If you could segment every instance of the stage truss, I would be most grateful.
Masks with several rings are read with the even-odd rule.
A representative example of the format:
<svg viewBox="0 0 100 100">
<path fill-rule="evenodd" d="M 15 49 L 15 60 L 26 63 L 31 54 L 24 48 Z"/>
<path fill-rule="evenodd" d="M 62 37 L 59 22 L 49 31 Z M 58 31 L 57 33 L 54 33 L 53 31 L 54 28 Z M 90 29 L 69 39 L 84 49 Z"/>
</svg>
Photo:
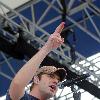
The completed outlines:
<svg viewBox="0 0 100 100">
<path fill-rule="evenodd" d="M 0 1 L 0 7 L 1 11 L 0 14 L 1 18 L 0 22 L 2 23 L 3 19 L 6 19 L 7 22 L 11 23 L 12 27 L 25 29 L 24 30 L 26 38 L 26 41 L 30 43 L 35 43 L 34 47 L 38 49 L 39 49 L 42 47 L 49 36 L 53 31 L 47 30 L 48 28 L 45 27 L 52 27 L 52 26 L 53 24 L 55 25 L 59 24 L 56 22 L 61 22 L 62 18 L 61 16 L 62 12 L 62 6 L 60 1 L 58 0 L 32 0 L 20 7 L 15 9 L 13 9 L 8 6 L 4 4 Z M 84 32 L 84 34 L 86 34 L 99 43 L 100 43 L 100 31 L 96 24 L 94 20 L 94 17 L 98 17 L 99 21 L 100 15 L 100 7 L 99 7 L 96 5 L 95 4 L 96 0 L 92 1 L 93 0 L 88 0 L 85 2 L 79 0 L 77 5 L 73 7 L 73 6 L 76 1 L 74 0 L 70 0 L 67 5 L 66 9 L 67 13 L 66 16 L 66 20 L 70 23 L 64 30 L 72 29 L 77 27 L 80 30 Z M 77 51 L 75 51 L 76 58 L 75 63 L 74 65 L 71 65 L 69 69 L 79 75 L 84 73 L 88 73 L 92 76 L 87 79 L 87 80 L 99 88 L 100 88 L 100 69 L 98 65 L 97 67 L 97 63 L 100 62 L 100 57 L 95 57 L 95 59 L 99 59 L 98 62 L 94 62 L 94 60 L 88 60 L 85 56 L 81 54 Z M 65 44 L 64 44 L 56 50 L 53 50 L 48 56 L 66 66 L 68 65 L 68 62 L 71 62 L 70 47 Z M 1 58 L 0 64 L 0 68 L 2 68 L 4 63 L 5 64 L 8 66 L 11 72 L 14 76 L 16 73 L 16 72 L 13 66 L 15 65 L 11 64 L 11 61 L 14 60 L 16 61 L 17 60 L 13 58 L 6 55 L 2 52 L 0 52 Z M 35 7 L 40 5 L 40 3 L 46 5 L 46 9 L 41 13 L 43 14 L 38 15 L 38 18 L 36 18 L 36 13 L 39 9 L 37 10 L 38 7 Z M 50 19 L 45 19 L 45 18 L 50 10 L 53 11 L 59 15 L 53 17 Z M 72 17 L 75 13 L 76 14 L 80 12 L 82 12 L 82 13 L 83 19 L 77 21 L 77 20 Z M 12 39 L 10 40 L 16 41 L 16 39 L 17 37 L 8 33 L 3 30 L 1 31 L 3 31 L 2 36 L 3 34 L 6 38 L 9 34 L 9 37 Z M 28 18 L 21 13 L 23 11 L 28 8 L 30 9 L 30 18 Z M 5 71 L 5 73 L 0 70 L 0 75 L 10 80 L 11 82 L 12 78 L 11 76 L 9 76 Z M 93 33 L 88 27 L 87 20 L 90 21 L 90 22 L 94 29 L 96 34 Z M 65 100 L 71 100 L 69 99 L 73 97 L 68 98 L 66 97 L 70 94 L 72 94 L 72 92 L 65 94 Z M 24 60 L 21 62 L 25 63 L 26 61 Z M 79 89 L 75 91 L 79 91 L 81 89 Z M 59 96 L 59 98 L 62 98 L 62 96 Z M 16 19 L 20 21 L 18 21 L 14 20 Z M 57 97 L 54 97 L 55 99 L 56 100 Z M 56 26 L 53 27 L 54 29 Z M 42 34 L 37 34 L 40 33 Z"/>
</svg>

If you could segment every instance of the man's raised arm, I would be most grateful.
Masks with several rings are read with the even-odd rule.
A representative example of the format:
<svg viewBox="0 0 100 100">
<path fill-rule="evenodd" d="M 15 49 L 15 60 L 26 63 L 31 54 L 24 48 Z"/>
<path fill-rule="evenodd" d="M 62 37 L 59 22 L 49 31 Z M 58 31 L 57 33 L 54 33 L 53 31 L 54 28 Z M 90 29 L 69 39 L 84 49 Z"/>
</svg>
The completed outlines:
<svg viewBox="0 0 100 100">
<path fill-rule="evenodd" d="M 18 100 L 22 97 L 24 93 L 24 89 L 31 80 L 33 77 L 35 73 L 38 69 L 41 63 L 47 55 L 51 50 L 59 47 L 64 41 L 63 37 L 62 39 L 60 33 L 61 33 L 63 28 L 64 28 L 64 24 L 66 23 L 62 22 L 56 29 L 54 33 L 50 35 L 49 39 L 48 40 L 45 44 L 38 52 L 39 53 L 37 53 L 23 66 L 18 72 L 12 81 L 10 87 L 9 92 L 10 96 L 12 99 L 13 100 Z"/>
</svg>

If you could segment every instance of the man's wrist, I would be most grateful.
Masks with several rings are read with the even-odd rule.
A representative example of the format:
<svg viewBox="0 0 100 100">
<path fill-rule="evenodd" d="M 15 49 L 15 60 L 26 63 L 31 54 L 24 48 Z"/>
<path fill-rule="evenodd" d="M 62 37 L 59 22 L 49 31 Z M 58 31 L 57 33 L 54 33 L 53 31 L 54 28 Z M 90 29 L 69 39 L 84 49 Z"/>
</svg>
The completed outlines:
<svg viewBox="0 0 100 100">
<path fill-rule="evenodd" d="M 52 50 L 48 44 L 46 43 L 43 47 L 44 50 L 48 53 L 50 53 Z"/>
</svg>

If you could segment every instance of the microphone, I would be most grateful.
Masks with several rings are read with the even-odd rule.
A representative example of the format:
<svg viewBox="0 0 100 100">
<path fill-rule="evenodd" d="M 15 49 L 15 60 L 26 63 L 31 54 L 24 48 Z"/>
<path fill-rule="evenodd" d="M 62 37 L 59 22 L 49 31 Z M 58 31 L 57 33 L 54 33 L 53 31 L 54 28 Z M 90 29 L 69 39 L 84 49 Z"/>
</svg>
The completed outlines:
<svg viewBox="0 0 100 100">
<path fill-rule="evenodd" d="M 62 82 L 58 85 L 60 89 L 62 89 L 67 86 L 68 87 L 73 85 L 81 81 L 86 79 L 86 78 L 90 76 L 89 74 L 85 74 L 81 75 L 78 77 L 74 79 L 63 81 L 65 82 Z"/>
</svg>

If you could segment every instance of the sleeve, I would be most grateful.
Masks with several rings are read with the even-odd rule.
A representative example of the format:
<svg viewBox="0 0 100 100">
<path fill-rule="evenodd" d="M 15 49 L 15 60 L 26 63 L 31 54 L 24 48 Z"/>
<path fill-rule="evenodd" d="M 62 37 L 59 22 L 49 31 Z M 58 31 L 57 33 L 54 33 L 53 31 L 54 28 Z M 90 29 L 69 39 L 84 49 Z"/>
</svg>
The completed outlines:
<svg viewBox="0 0 100 100">
<path fill-rule="evenodd" d="M 27 93 L 26 94 L 26 90 L 24 96 L 19 100 L 30 100 Z"/>
<path fill-rule="evenodd" d="M 26 92 L 25 92 L 24 96 L 19 100 L 28 100 L 28 96 Z M 7 90 L 6 99 L 4 100 L 12 100 L 8 91 Z"/>
<path fill-rule="evenodd" d="M 6 99 L 7 100 L 12 100 L 10 96 L 8 91 L 7 90 Z"/>
</svg>

